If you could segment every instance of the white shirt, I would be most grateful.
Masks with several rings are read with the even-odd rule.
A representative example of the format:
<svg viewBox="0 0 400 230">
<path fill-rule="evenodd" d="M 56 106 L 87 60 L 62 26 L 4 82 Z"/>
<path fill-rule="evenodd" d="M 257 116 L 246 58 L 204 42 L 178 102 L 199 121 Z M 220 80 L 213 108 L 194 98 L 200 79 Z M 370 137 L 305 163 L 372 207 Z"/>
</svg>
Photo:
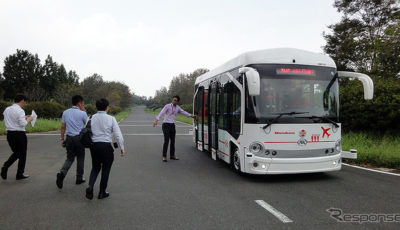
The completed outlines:
<svg viewBox="0 0 400 230">
<path fill-rule="evenodd" d="M 92 116 L 91 121 L 92 141 L 95 142 L 107 142 L 111 143 L 113 141 L 112 140 L 113 135 L 116 139 L 122 151 L 123 149 L 124 151 L 124 140 L 121 132 L 117 122 L 115 118 L 109 115 L 107 115 L 105 111 L 100 111 L 98 112 Z"/>
<path fill-rule="evenodd" d="M 25 111 L 17 104 L 13 104 L 13 105 L 6 108 L 3 113 L 4 117 L 5 126 L 7 131 L 25 131 L 25 127 L 28 123 L 25 118 Z"/>
</svg>

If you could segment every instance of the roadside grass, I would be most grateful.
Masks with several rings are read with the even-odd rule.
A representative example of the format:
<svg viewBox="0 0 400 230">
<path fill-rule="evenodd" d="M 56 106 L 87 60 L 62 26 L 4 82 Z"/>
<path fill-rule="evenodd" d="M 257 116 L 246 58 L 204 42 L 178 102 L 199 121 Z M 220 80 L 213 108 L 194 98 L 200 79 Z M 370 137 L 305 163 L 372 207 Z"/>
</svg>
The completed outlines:
<svg viewBox="0 0 400 230">
<path fill-rule="evenodd" d="M 400 137 L 393 136 L 388 134 L 384 135 L 376 135 L 363 132 L 355 133 L 351 132 L 342 135 L 342 146 L 343 150 L 357 149 L 358 155 L 357 160 L 345 159 L 345 162 L 364 166 L 387 167 L 387 168 L 400 169 Z"/>
<path fill-rule="evenodd" d="M 55 131 L 60 130 L 61 126 L 61 119 L 44 119 L 38 118 L 36 122 L 34 127 L 32 127 L 29 123 L 26 127 L 26 131 L 27 133 L 40 132 Z M 123 110 L 119 113 L 115 115 L 116 120 L 119 121 L 126 117 L 130 112 L 133 106 L 130 107 Z M 5 135 L 6 131 L 4 121 L 0 121 L 0 135 Z"/>
<path fill-rule="evenodd" d="M 187 117 L 181 114 L 178 114 L 177 117 L 177 121 L 178 121 L 192 125 L 193 123 L 193 119 L 189 117 Z M 148 113 L 152 114 L 156 116 L 160 113 L 161 109 L 162 108 L 155 109 L 155 110 L 148 108 L 147 108 L 144 110 Z"/>
<path fill-rule="evenodd" d="M 135 106 L 131 106 L 123 110 L 119 113 L 117 113 L 114 117 L 116 118 L 117 122 L 118 122 L 125 118 L 131 111 L 131 109 Z"/>
<path fill-rule="evenodd" d="M 26 131 L 27 133 L 38 132 L 42 132 L 55 130 L 59 130 L 61 126 L 61 119 L 44 119 L 38 118 L 36 122 L 34 127 L 32 127 L 29 123 L 26 127 Z M 4 121 L 0 121 L 0 135 L 2 135 L 6 134 L 6 131 Z"/>
</svg>

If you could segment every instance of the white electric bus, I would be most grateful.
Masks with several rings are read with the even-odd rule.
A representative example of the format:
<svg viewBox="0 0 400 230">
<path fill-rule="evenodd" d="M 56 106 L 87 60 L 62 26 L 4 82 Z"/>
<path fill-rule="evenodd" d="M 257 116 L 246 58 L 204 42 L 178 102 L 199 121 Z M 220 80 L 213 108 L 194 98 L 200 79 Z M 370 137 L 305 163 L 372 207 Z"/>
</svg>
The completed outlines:
<svg viewBox="0 0 400 230">
<path fill-rule="evenodd" d="M 334 61 L 326 55 L 295 49 L 283 48 L 254 51 L 245 53 L 229 61 L 217 68 L 198 77 L 195 82 L 194 107 L 194 114 L 198 115 L 198 119 L 194 123 L 194 142 L 199 150 L 208 152 L 214 160 L 220 159 L 232 165 L 235 171 L 253 174 L 283 174 L 333 171 L 341 169 L 341 158 L 357 158 L 356 150 L 342 151 L 341 142 L 341 125 L 339 121 L 339 93 L 338 78 L 352 78 L 362 81 L 364 89 L 364 99 L 369 100 L 373 98 L 373 82 L 367 75 L 359 73 L 337 71 Z"/>
</svg>

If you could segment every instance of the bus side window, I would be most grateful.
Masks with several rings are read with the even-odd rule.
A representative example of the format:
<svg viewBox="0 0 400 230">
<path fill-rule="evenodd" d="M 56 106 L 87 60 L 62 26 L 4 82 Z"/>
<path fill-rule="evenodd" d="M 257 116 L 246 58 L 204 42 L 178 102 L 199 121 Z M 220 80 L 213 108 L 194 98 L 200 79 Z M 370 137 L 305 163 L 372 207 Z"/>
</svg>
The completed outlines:
<svg viewBox="0 0 400 230">
<path fill-rule="evenodd" d="M 232 115 L 231 118 L 231 134 L 233 137 L 237 139 L 239 137 L 241 129 L 241 93 L 239 89 L 234 85 L 232 83 L 231 96 L 232 100 L 230 104 L 231 109 L 230 110 Z"/>
<path fill-rule="evenodd" d="M 218 97 L 219 103 L 218 102 L 219 107 L 218 112 L 219 112 L 218 121 L 218 128 L 220 129 L 224 129 L 224 100 L 225 98 L 224 87 L 223 85 L 220 89 L 219 98 Z"/>
<path fill-rule="evenodd" d="M 224 88 L 224 99 L 223 103 L 224 103 L 223 107 L 224 111 L 224 130 L 229 131 L 227 132 L 232 133 L 231 130 L 231 124 L 232 116 L 231 112 L 232 96 L 232 82 L 230 82 L 226 84 Z"/>
</svg>

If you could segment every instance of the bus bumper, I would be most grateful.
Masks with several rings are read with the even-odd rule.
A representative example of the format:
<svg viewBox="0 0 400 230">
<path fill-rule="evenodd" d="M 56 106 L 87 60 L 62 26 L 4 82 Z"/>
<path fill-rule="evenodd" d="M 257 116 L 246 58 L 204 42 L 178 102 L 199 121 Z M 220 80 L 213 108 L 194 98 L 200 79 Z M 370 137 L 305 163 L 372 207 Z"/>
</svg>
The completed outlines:
<svg viewBox="0 0 400 230">
<path fill-rule="evenodd" d="M 311 173 L 320 172 L 337 171 L 341 169 L 341 154 L 331 156 L 323 157 L 301 158 L 264 158 L 255 156 L 251 157 L 253 159 L 246 159 L 246 173 L 255 174 L 288 174 Z"/>
</svg>

